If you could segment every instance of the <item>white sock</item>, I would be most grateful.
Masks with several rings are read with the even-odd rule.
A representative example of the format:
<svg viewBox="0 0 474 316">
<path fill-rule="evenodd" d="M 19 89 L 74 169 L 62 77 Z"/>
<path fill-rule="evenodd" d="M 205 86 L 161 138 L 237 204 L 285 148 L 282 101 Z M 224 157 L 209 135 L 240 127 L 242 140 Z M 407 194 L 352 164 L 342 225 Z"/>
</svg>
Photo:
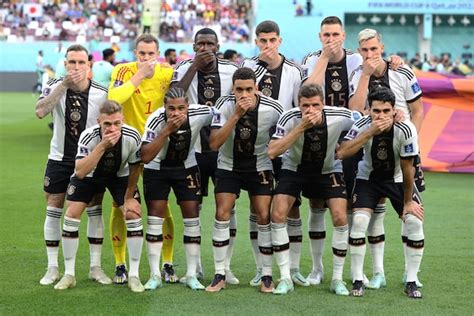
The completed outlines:
<svg viewBox="0 0 474 316">
<path fill-rule="evenodd" d="M 369 245 L 372 257 L 373 273 L 374 275 L 378 273 L 384 275 L 384 251 L 385 241 L 384 220 L 386 207 L 385 204 L 378 204 L 371 217 L 367 232 Z"/>
<path fill-rule="evenodd" d="M 201 260 L 201 256 L 199 256 L 197 264 L 196 273 L 200 273 L 203 274 L 203 272 Z M 200 217 L 200 216 L 202 208 L 202 201 L 200 205 L 199 203 L 198 209 L 199 219 Z M 202 230 L 202 227 L 201 228 Z"/>
<path fill-rule="evenodd" d="M 212 238 L 213 240 L 213 249 L 215 270 L 215 274 L 225 275 L 225 260 L 228 247 L 230 240 L 230 233 L 229 229 L 230 221 L 221 221 L 215 220 L 214 222 Z"/>
<path fill-rule="evenodd" d="M 325 216 L 326 208 L 310 208 L 308 224 L 308 229 L 310 241 L 310 247 L 313 265 L 312 270 L 317 271 L 323 272 L 324 267 L 323 266 L 322 255 L 323 257 L 326 233 Z"/>
<path fill-rule="evenodd" d="M 413 282 L 417 280 L 417 275 L 422 259 L 424 247 L 424 243 L 423 222 L 413 215 L 409 214 L 405 216 L 405 224 L 407 227 L 408 236 L 407 245 L 407 277 L 406 282 Z"/>
<path fill-rule="evenodd" d="M 364 260 L 366 249 L 365 236 L 370 219 L 371 215 L 370 213 L 363 211 L 357 211 L 353 213 L 352 229 L 351 227 L 349 242 L 351 254 L 351 274 L 354 281 L 358 280 L 359 281 L 363 281 L 363 268 Z"/>
<path fill-rule="evenodd" d="M 259 253 L 262 266 L 262 274 L 265 276 L 272 276 L 272 269 L 273 253 L 272 238 L 271 227 L 270 223 L 263 225 L 257 225 L 258 229 L 258 241 Z"/>
<path fill-rule="evenodd" d="M 148 216 L 147 223 L 146 236 L 146 240 L 148 260 L 150 268 L 150 275 L 153 276 L 153 275 L 160 276 L 160 261 L 163 242 L 163 224 L 164 218 L 153 216 Z"/>
<path fill-rule="evenodd" d="M 348 225 L 334 227 L 332 240 L 333 260 L 333 273 L 332 280 L 342 280 L 344 264 L 347 252 L 348 243 L 349 229 Z"/>
<path fill-rule="evenodd" d="M 62 208 L 56 208 L 51 206 L 47 206 L 45 222 L 44 223 L 44 236 L 48 261 L 48 267 L 58 267 L 58 263 L 59 245 L 61 238 L 61 226 Z"/>
<path fill-rule="evenodd" d="M 406 226 L 404 221 L 402 221 L 401 224 L 401 236 L 403 248 L 404 256 L 404 271 L 405 275 L 407 272 L 407 268 L 408 262 L 407 257 L 408 259 L 407 250 L 407 245 L 408 235 L 407 226 Z"/>
<path fill-rule="evenodd" d="M 237 222 L 236 213 L 235 209 L 232 209 L 231 212 L 229 230 L 230 228 L 230 235 L 229 246 L 226 254 L 225 265 L 225 270 L 231 270 L 230 266 L 234 248 L 237 230 Z"/>
<path fill-rule="evenodd" d="M 289 250 L 290 266 L 290 270 L 299 270 L 300 266 L 301 248 L 303 235 L 302 237 L 302 223 L 301 218 L 294 219 L 287 217 L 287 231 L 289 239 Z"/>
<path fill-rule="evenodd" d="M 101 254 L 103 242 L 104 234 L 104 226 L 102 214 L 102 209 L 101 205 L 96 205 L 91 207 L 87 207 L 86 210 L 88 215 L 87 232 L 87 236 L 89 241 L 90 257 L 90 267 L 98 266 L 99 268 L 101 265 Z"/>
<path fill-rule="evenodd" d="M 290 243 L 286 225 L 285 223 L 275 223 L 271 222 L 271 233 L 273 249 L 273 254 L 279 267 L 280 271 L 280 279 L 291 279 L 290 270 Z"/>
<path fill-rule="evenodd" d="M 80 219 L 71 218 L 66 216 L 64 218 L 62 240 L 63 254 L 65 262 L 65 274 L 75 276 L 75 264 L 76 256 L 79 244 L 79 234 L 78 232 L 80 224 Z"/>
<path fill-rule="evenodd" d="M 199 217 L 194 218 L 183 218 L 184 229 L 183 234 L 184 245 L 186 256 L 187 265 L 187 269 L 186 278 L 193 277 L 196 275 L 197 262 L 198 263 L 200 256 L 201 232 L 200 222 Z"/>
<path fill-rule="evenodd" d="M 132 219 L 126 220 L 127 232 L 127 245 L 129 256 L 129 277 L 139 277 L 139 266 L 143 243 L 143 229 L 142 218 Z"/>
<path fill-rule="evenodd" d="M 258 245 L 258 233 L 257 218 L 256 214 L 254 214 L 250 213 L 249 218 L 249 227 L 250 237 L 252 248 L 253 253 L 257 269 L 257 270 L 261 270 L 262 269 L 262 265 L 261 261 L 260 252 Z"/>
</svg>

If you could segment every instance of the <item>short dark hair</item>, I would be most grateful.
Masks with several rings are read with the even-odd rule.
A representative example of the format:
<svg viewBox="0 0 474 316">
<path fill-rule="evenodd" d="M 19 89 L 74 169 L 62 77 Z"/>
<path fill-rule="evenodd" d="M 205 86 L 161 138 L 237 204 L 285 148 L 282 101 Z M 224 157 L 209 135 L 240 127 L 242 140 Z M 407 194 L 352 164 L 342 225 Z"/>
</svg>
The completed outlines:
<svg viewBox="0 0 474 316">
<path fill-rule="evenodd" d="M 224 52 L 223 57 L 225 59 L 230 59 L 235 55 L 237 54 L 237 51 L 230 49 L 229 49 Z"/>
<path fill-rule="evenodd" d="M 184 98 L 186 102 L 188 102 L 188 98 L 185 90 L 182 88 L 174 86 L 175 87 L 171 87 L 167 92 L 164 97 L 164 104 L 165 104 L 169 101 L 167 100 L 173 99 Z"/>
<path fill-rule="evenodd" d="M 321 28 L 324 24 L 328 24 L 330 25 L 334 24 L 338 24 L 342 26 L 343 25 L 342 22 L 339 17 L 335 16 L 329 16 L 325 18 L 324 18 L 321 23 Z"/>
<path fill-rule="evenodd" d="M 280 30 L 278 24 L 273 21 L 269 20 L 266 20 L 257 25 L 255 32 L 257 36 L 261 33 L 268 33 L 275 32 L 279 37 L 280 33 Z"/>
<path fill-rule="evenodd" d="M 158 39 L 154 36 L 148 33 L 147 33 L 139 36 L 135 41 L 135 48 L 137 47 L 140 42 L 151 43 L 155 42 L 157 49 L 159 48 L 159 44 Z"/>
<path fill-rule="evenodd" d="M 165 58 L 166 57 L 170 56 L 172 52 L 175 52 L 176 54 L 176 50 L 172 48 L 170 48 L 166 50 L 164 54 Z"/>
<path fill-rule="evenodd" d="M 218 42 L 218 37 L 215 31 L 209 28 L 203 28 L 196 32 L 194 39 L 194 42 L 196 42 L 198 36 L 201 35 L 214 35 L 216 39 L 216 42 Z"/>
<path fill-rule="evenodd" d="M 234 84 L 236 80 L 253 80 L 255 83 L 256 81 L 256 77 L 255 72 L 251 69 L 247 67 L 242 67 L 235 71 L 232 77 L 232 83 Z"/>
<path fill-rule="evenodd" d="M 103 60 L 105 60 L 109 58 L 109 57 L 114 55 L 115 53 L 114 49 L 108 48 L 102 51 Z"/>
<path fill-rule="evenodd" d="M 102 114 L 111 115 L 117 113 L 122 112 L 122 108 L 120 104 L 115 101 L 111 100 L 106 100 L 100 107 L 99 112 Z"/>
<path fill-rule="evenodd" d="M 70 51 L 78 52 L 83 51 L 88 55 L 88 50 L 83 46 L 78 44 L 74 44 L 70 46 L 69 46 L 66 52 L 66 57 Z"/>
<path fill-rule="evenodd" d="M 300 101 L 302 97 L 303 98 L 309 98 L 317 96 L 319 96 L 323 102 L 324 100 L 324 93 L 322 87 L 319 85 L 314 84 L 311 84 L 307 85 L 302 85 L 298 93 L 298 101 Z"/>
<path fill-rule="evenodd" d="M 370 93 L 368 97 L 369 105 L 371 108 L 373 101 L 389 102 L 394 108 L 395 102 L 395 96 L 394 94 L 389 88 L 385 87 L 379 87 Z"/>
</svg>

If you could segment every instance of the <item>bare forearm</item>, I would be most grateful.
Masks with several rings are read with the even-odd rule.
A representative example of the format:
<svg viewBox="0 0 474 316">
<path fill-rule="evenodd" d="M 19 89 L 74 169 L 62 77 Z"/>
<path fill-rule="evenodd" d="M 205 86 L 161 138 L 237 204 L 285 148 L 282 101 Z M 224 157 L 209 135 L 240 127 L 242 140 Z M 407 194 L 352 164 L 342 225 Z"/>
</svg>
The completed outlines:
<svg viewBox="0 0 474 316">
<path fill-rule="evenodd" d="M 316 64 L 315 67 L 310 75 L 304 83 L 304 85 L 312 84 L 323 85 L 325 81 L 325 74 L 328 63 L 329 60 L 327 58 L 321 57 Z"/>
<path fill-rule="evenodd" d="M 424 111 L 421 98 L 419 99 L 413 103 L 409 104 L 410 109 L 411 113 L 411 120 L 412 122 L 415 126 L 418 134 L 420 133 L 424 116 Z"/>
<path fill-rule="evenodd" d="M 88 174 L 96 167 L 98 163 L 105 151 L 105 148 L 100 144 L 94 148 L 94 149 L 91 153 L 91 154 L 81 159 L 76 160 L 75 173 L 75 174 L 79 179 L 83 179 Z"/>
<path fill-rule="evenodd" d="M 305 130 L 299 127 L 298 127 L 294 129 L 288 134 L 288 135 L 280 139 L 274 139 L 270 141 L 268 149 L 268 155 L 270 159 L 274 159 L 282 154 L 291 147 L 291 146 L 304 131 Z"/>
<path fill-rule="evenodd" d="M 51 94 L 45 97 L 37 102 L 35 112 L 37 117 L 41 119 L 48 115 L 53 109 L 60 101 L 61 97 L 66 93 L 67 89 L 67 87 L 63 84 L 65 83 L 60 83 L 51 93 Z"/>
<path fill-rule="evenodd" d="M 158 136 L 151 142 L 147 144 L 144 144 L 141 149 L 141 158 L 144 163 L 148 163 L 154 159 L 156 157 L 167 141 L 170 134 L 171 133 L 166 130 L 162 130 Z"/>
<path fill-rule="evenodd" d="M 355 111 L 359 111 L 363 112 L 365 110 L 365 106 L 367 101 L 367 96 L 368 86 L 370 78 L 370 76 L 362 75 L 359 80 L 359 82 L 356 90 L 353 96 L 350 98 L 349 103 L 349 109 Z"/>
<path fill-rule="evenodd" d="M 239 119 L 238 117 L 234 116 L 233 116 L 219 129 L 215 129 L 211 131 L 211 134 L 209 144 L 210 148 L 214 151 L 218 151 L 219 149 L 230 135 L 232 131 Z"/>
<path fill-rule="evenodd" d="M 179 82 L 173 84 L 173 86 L 181 88 L 185 90 L 186 91 L 188 90 L 197 71 L 198 70 L 191 65 L 186 72 L 183 77 Z"/>
<path fill-rule="evenodd" d="M 339 147 L 336 152 L 336 158 L 339 159 L 345 159 L 350 157 L 354 155 L 369 141 L 372 136 L 372 134 L 367 131 L 365 131 L 357 136 L 355 139 L 347 141 L 343 141 Z"/>
</svg>

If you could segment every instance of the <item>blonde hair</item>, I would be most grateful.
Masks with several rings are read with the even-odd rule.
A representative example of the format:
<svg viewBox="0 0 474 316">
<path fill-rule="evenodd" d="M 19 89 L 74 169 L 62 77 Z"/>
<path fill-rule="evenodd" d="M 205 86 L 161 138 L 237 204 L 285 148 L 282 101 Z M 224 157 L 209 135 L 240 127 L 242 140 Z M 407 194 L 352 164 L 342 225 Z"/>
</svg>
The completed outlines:
<svg viewBox="0 0 474 316">
<path fill-rule="evenodd" d="M 100 111 L 101 114 L 111 115 L 117 113 L 122 112 L 122 108 L 121 105 L 114 101 L 110 100 L 106 100 L 101 106 L 99 111 Z"/>
<path fill-rule="evenodd" d="M 373 38 L 377 38 L 377 39 L 381 44 L 382 42 L 382 37 L 380 33 L 373 29 L 366 28 L 359 32 L 358 37 L 358 43 L 369 40 Z"/>
</svg>

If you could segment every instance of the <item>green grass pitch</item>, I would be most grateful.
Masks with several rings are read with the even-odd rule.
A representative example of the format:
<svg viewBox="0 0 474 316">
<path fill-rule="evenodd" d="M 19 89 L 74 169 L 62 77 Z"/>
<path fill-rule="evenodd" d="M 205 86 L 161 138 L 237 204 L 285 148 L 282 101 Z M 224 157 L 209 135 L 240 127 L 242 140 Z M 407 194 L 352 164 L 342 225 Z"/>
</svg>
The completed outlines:
<svg viewBox="0 0 474 316">
<path fill-rule="evenodd" d="M 222 314 L 256 315 L 323 314 L 405 315 L 410 314 L 443 315 L 473 315 L 474 270 L 473 231 L 474 177 L 470 175 L 426 173 L 428 189 L 424 194 L 426 213 L 425 229 L 426 239 L 425 253 L 419 277 L 424 284 L 422 300 L 409 300 L 402 293 L 403 258 L 400 237 L 400 224 L 395 212 L 389 208 L 386 217 L 386 245 L 385 266 L 388 288 L 376 291 L 367 290 L 364 298 L 337 297 L 329 292 L 329 281 L 332 271 L 331 230 L 329 226 L 324 258 L 326 279 L 321 286 L 308 288 L 296 287 L 295 292 L 283 297 L 262 294 L 247 284 L 255 270 L 248 234 L 248 199 L 244 196 L 238 200 L 238 232 L 232 267 L 242 284 L 238 286 L 231 286 L 219 293 L 192 292 L 181 285 L 167 285 L 157 291 L 135 294 L 122 286 L 102 286 L 87 279 L 89 257 L 85 231 L 86 215 L 82 218 L 80 244 L 76 267 L 77 285 L 74 289 L 58 292 L 51 286 L 41 286 L 38 281 L 45 271 L 46 259 L 43 238 L 43 225 L 45 213 L 45 204 L 42 191 L 43 176 L 51 133 L 47 125 L 50 119 L 38 120 L 34 114 L 35 96 L 25 93 L 1 93 L 0 98 L 0 192 L 1 196 L 0 219 L 0 315 L 21 314 L 163 314 L 167 315 Z M 213 274 L 211 231 L 214 208 L 214 200 L 207 198 L 202 213 L 202 256 L 206 275 L 204 283 L 208 285 Z M 182 221 L 173 197 L 171 201 L 175 222 L 175 264 L 180 275 L 186 270 L 182 242 Z M 108 196 L 104 202 L 104 219 L 106 230 L 102 260 L 103 269 L 111 275 L 114 266 L 107 226 L 111 202 Z M 306 201 L 302 210 L 304 236 L 301 269 L 305 276 L 310 272 L 311 264 L 306 226 L 308 209 Z M 150 272 L 144 246 L 141 264 L 141 280 L 145 283 Z M 349 282 L 349 256 L 345 266 L 345 280 Z M 368 253 L 365 271 L 370 277 L 371 265 Z M 275 276 L 280 275 L 274 265 Z M 64 269 L 60 257 L 60 270 Z M 326 222 L 331 223 L 327 213 Z"/>
</svg>

